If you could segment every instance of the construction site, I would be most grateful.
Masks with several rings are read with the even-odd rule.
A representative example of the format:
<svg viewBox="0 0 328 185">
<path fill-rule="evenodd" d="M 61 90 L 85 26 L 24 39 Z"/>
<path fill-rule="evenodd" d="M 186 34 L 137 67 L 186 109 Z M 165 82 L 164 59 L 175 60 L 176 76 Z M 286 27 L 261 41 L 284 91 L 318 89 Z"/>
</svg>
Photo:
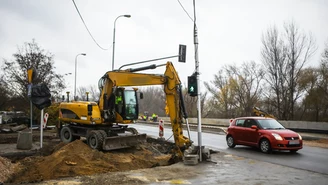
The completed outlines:
<svg viewBox="0 0 328 185">
<path fill-rule="evenodd" d="M 86 143 L 85 139 L 76 140 L 67 144 L 60 141 L 55 129 L 48 129 L 44 131 L 43 142 L 43 147 L 40 149 L 40 134 L 39 130 L 33 130 L 33 147 L 29 150 L 21 150 L 17 149 L 16 145 L 18 133 L 0 133 L 1 149 L 0 156 L 0 182 L 7 184 L 82 184 L 148 184 L 155 183 L 178 184 L 190 184 L 190 182 L 200 182 L 204 173 L 213 174 L 221 173 L 222 177 L 228 175 L 227 171 L 234 171 L 241 168 L 248 168 L 253 165 L 257 165 L 261 162 L 216 151 L 211 150 L 212 155 L 212 159 L 196 165 L 186 165 L 180 160 L 174 157 L 172 150 L 174 143 L 153 138 L 148 136 L 147 141 L 139 144 L 133 147 L 112 151 L 101 151 L 90 148 Z M 318 139 L 320 140 L 305 141 L 305 145 L 326 148 L 328 148 L 328 139 Z M 265 165 L 270 165 L 277 170 L 281 168 L 289 171 L 298 169 L 290 169 L 276 165 L 265 163 Z M 231 182 L 223 180 L 217 182 L 224 182 L 229 184 Z M 234 182 L 241 182 L 244 178 L 241 178 Z"/>
<path fill-rule="evenodd" d="M 83 140 L 79 140 L 66 144 L 60 141 L 56 134 L 52 129 L 45 132 L 43 147 L 41 149 L 38 141 L 33 143 L 33 148 L 30 150 L 20 150 L 16 149 L 17 133 L 5 134 L 0 134 L 1 146 L 1 155 L 4 157 L 0 157 L 0 169 L 2 172 L 0 175 L 0 182 L 11 183 L 32 183 L 62 178 L 98 174 L 110 172 L 117 172 L 148 168 L 152 168 L 158 166 L 165 166 L 173 164 L 175 162 L 170 153 L 170 148 L 172 148 L 172 143 L 162 141 L 160 142 L 155 139 L 148 138 L 146 142 L 131 148 L 123 149 L 118 151 L 104 152 L 91 149 Z M 39 140 L 39 131 L 34 131 L 34 135 L 33 140 Z"/>
</svg>

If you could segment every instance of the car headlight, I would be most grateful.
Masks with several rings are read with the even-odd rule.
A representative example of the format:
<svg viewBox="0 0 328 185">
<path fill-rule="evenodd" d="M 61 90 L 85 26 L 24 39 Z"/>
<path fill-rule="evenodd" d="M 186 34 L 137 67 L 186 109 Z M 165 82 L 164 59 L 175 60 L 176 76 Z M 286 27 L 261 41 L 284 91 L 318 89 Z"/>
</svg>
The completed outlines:
<svg viewBox="0 0 328 185">
<path fill-rule="evenodd" d="M 272 134 L 275 138 L 277 140 L 283 140 L 283 139 L 279 134 L 273 133 Z"/>
<path fill-rule="evenodd" d="M 302 136 L 299 134 L 298 133 L 299 139 L 300 140 L 302 140 Z"/>
</svg>

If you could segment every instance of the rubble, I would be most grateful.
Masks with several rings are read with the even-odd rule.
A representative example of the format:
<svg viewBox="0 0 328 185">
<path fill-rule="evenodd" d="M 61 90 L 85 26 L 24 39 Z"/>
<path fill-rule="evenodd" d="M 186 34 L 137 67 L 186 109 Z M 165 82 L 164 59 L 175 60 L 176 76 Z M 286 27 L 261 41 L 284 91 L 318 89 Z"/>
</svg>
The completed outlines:
<svg viewBox="0 0 328 185">
<path fill-rule="evenodd" d="M 24 124 L 11 123 L 9 124 L 0 124 L 0 132 L 9 133 L 21 131 L 27 129 L 27 126 Z"/>
</svg>

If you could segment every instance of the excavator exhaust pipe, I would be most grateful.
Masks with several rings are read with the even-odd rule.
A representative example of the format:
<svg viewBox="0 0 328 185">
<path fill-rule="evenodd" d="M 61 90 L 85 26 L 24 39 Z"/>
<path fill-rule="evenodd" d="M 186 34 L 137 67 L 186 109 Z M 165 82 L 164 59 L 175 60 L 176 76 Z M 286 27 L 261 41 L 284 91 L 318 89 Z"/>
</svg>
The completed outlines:
<svg viewBox="0 0 328 185">
<path fill-rule="evenodd" d="M 104 151 L 108 151 L 120 149 L 132 147 L 138 145 L 138 144 L 146 142 L 146 134 L 141 134 L 137 135 L 133 135 L 119 136 L 109 137 L 105 138 L 104 142 L 103 143 L 103 149 Z"/>
</svg>

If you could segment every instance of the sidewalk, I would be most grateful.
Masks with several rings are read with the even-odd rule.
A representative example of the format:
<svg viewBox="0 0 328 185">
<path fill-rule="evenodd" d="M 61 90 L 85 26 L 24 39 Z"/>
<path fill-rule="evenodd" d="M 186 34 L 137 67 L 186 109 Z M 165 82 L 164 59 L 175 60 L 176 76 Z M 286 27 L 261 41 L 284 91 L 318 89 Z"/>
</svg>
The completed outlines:
<svg viewBox="0 0 328 185">
<path fill-rule="evenodd" d="M 328 134 L 313 133 L 299 132 L 298 133 L 302 136 L 303 140 L 313 140 L 324 139 L 328 139 Z"/>
</svg>

